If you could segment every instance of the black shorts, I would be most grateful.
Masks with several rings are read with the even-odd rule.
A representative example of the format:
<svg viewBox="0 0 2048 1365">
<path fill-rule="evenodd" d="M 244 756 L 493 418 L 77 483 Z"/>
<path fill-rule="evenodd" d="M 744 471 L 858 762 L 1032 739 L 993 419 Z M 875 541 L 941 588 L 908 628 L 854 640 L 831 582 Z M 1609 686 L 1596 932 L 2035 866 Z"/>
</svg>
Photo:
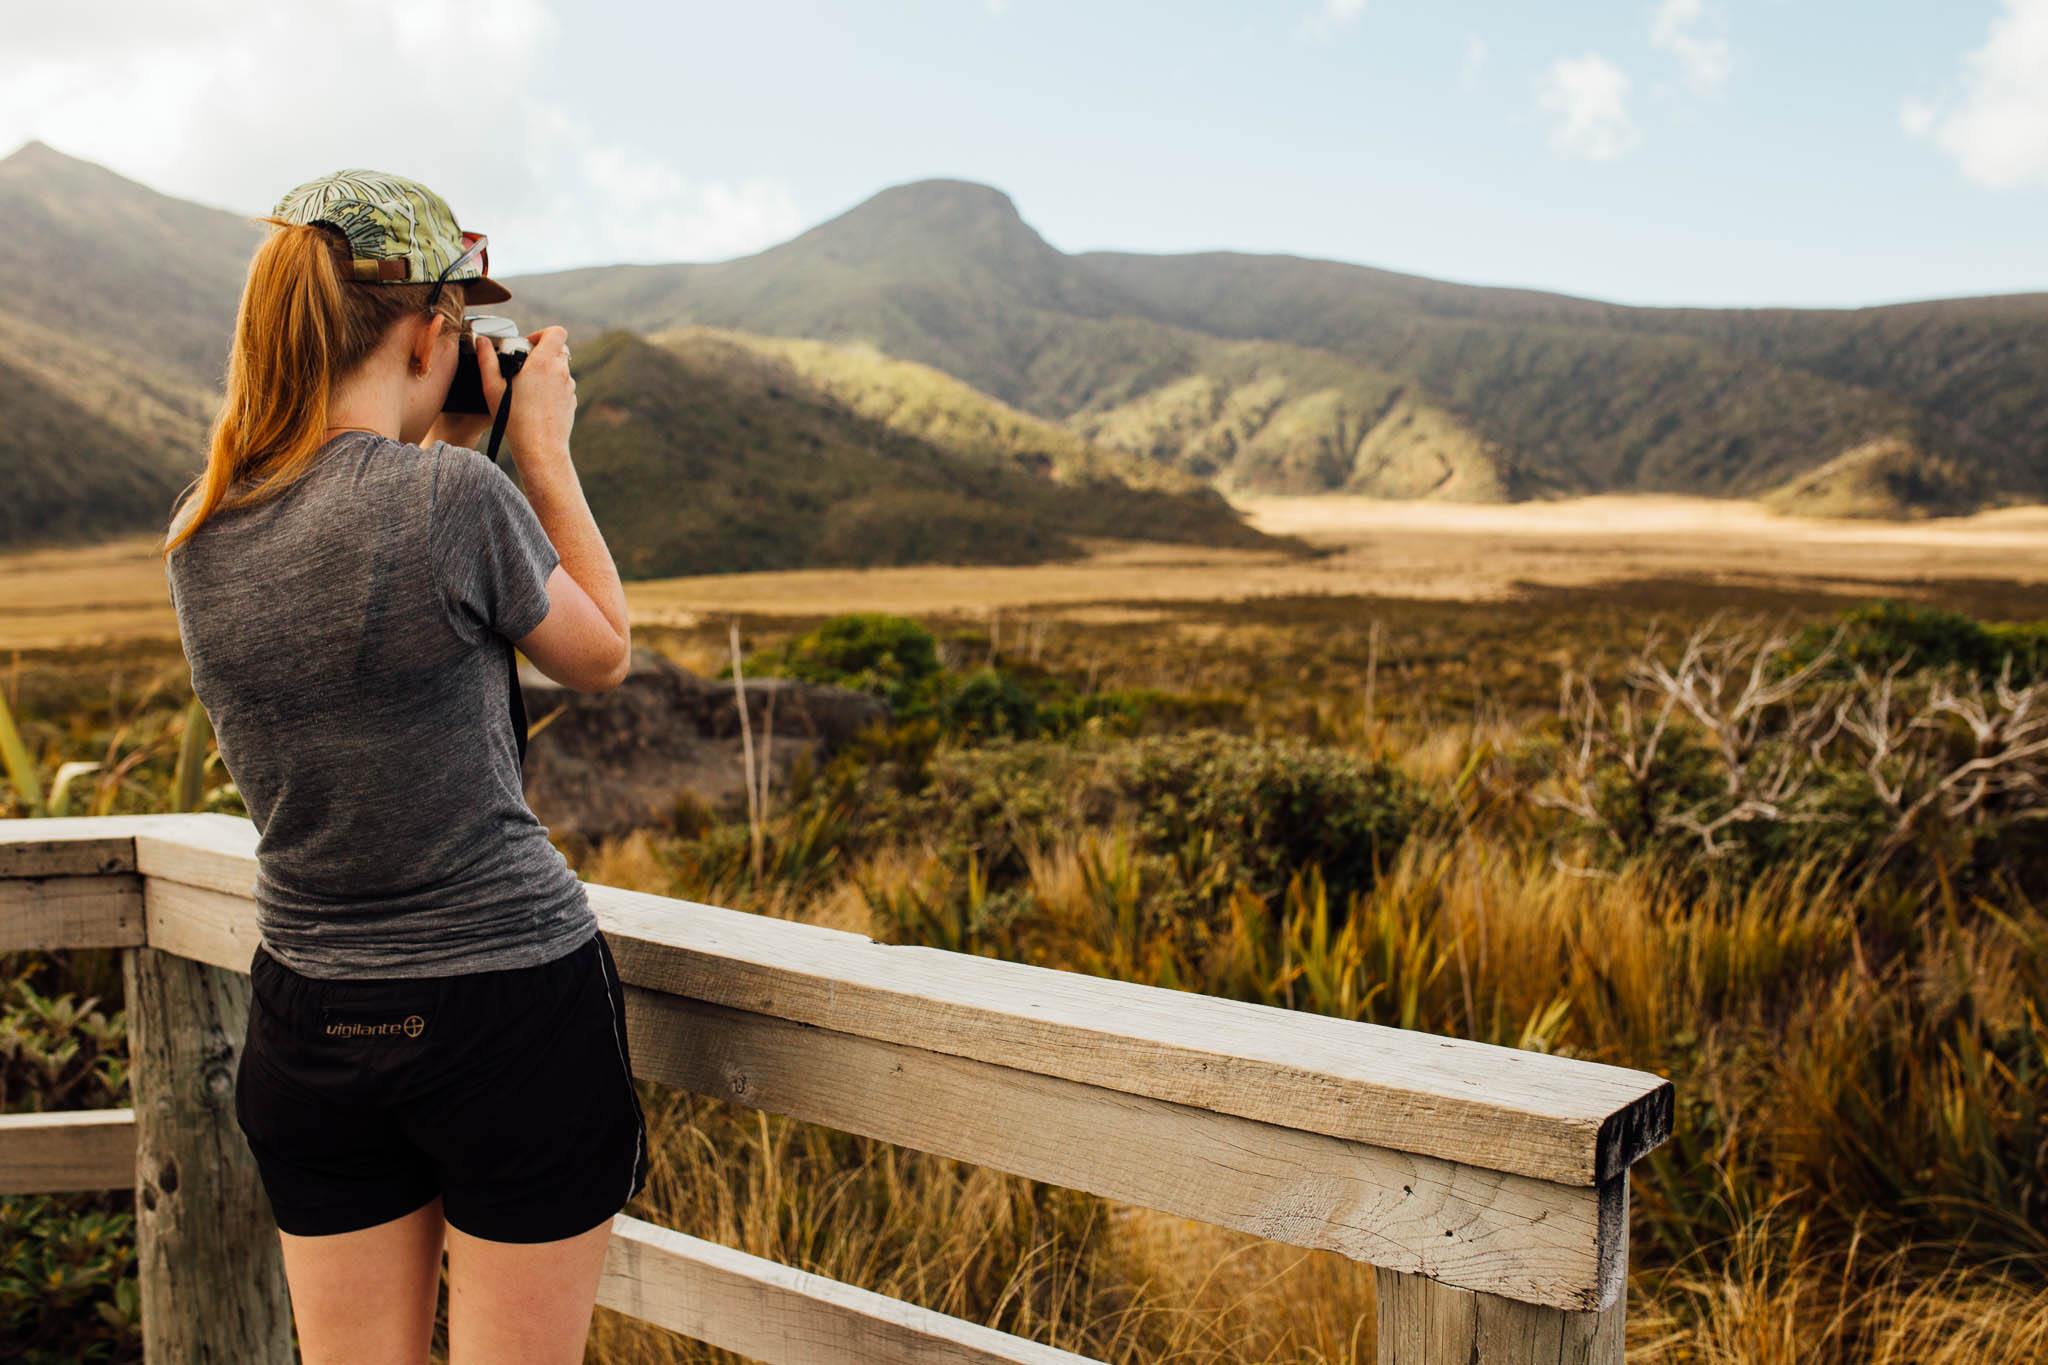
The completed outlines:
<svg viewBox="0 0 2048 1365">
<path fill-rule="evenodd" d="M 314 979 L 289 969 L 259 945 L 250 969 L 253 990 L 248 1030 L 237 1074 L 236 1113 L 282 1231 L 299 1236 L 327 1235 L 365 1228 L 411 1213 L 440 1195 L 449 1225 L 492 1241 L 531 1243 L 570 1237 L 607 1221 L 644 1187 L 648 1169 L 645 1120 L 632 1077 L 622 990 L 602 932 L 582 946 L 541 966 L 425 978 Z"/>
</svg>

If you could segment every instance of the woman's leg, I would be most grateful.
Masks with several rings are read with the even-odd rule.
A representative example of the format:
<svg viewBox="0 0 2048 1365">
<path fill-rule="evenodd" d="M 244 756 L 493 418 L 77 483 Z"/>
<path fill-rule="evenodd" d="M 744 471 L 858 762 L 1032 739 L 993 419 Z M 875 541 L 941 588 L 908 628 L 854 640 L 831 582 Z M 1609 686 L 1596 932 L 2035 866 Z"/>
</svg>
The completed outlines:
<svg viewBox="0 0 2048 1365">
<path fill-rule="evenodd" d="M 446 1226 L 439 1195 L 419 1210 L 384 1223 L 349 1233 L 308 1237 L 279 1232 L 303 1365 L 425 1365 L 433 1335 Z"/>
<path fill-rule="evenodd" d="M 448 1252 L 450 1365 L 582 1365 L 600 1274 L 612 1228 L 610 1217 L 584 1233 L 555 1241 L 535 1243 L 498 1242 L 472 1236 L 451 1225 L 447 1230 Z"/>
</svg>

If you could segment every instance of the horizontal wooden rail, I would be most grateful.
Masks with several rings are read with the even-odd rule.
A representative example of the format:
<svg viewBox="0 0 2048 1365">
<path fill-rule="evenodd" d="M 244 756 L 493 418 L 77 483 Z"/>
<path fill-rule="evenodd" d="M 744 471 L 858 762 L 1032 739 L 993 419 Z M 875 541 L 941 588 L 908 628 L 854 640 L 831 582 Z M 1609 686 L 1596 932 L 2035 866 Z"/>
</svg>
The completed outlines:
<svg viewBox="0 0 2048 1365">
<path fill-rule="evenodd" d="M 1593 1346 L 1563 1359 L 1606 1359 L 1616 1347 L 1627 1250 L 1627 1169 L 1670 1130 L 1672 1085 L 1644 1072 L 920 947 L 880 944 L 861 935 L 591 884 L 587 892 L 625 983 L 636 1071 L 646 1079 L 1302 1246 L 1331 1249 L 1381 1268 L 1384 1290 L 1421 1313 L 1480 1324 L 1520 1321 L 1493 1299 L 1529 1306 L 1540 1328 Z M 257 945 L 254 827 L 229 816 L 167 816 L 0 822 L 0 947 L 119 944 L 140 942 L 194 961 L 245 972 Z"/>
<path fill-rule="evenodd" d="M 1618 1294 L 1625 1269 L 1626 1176 L 1595 1187 L 1568 1186 L 1480 1169 L 989 1063 L 629 987 L 627 1005 L 636 1072 L 660 1083 L 1079 1190 L 1516 1299 L 1575 1310 L 1605 1307 Z"/>
<path fill-rule="evenodd" d="M 755 1360 L 869 1362 L 876 1365 L 1090 1365 L 1092 1358 L 1071 1353 L 619 1214 L 615 1218 L 596 1300 L 605 1306 Z"/>
<path fill-rule="evenodd" d="M 0 1115 L 0 1194 L 26 1194 L 131 1188 L 136 1177 L 134 1110 L 114 1109 Z"/>
</svg>

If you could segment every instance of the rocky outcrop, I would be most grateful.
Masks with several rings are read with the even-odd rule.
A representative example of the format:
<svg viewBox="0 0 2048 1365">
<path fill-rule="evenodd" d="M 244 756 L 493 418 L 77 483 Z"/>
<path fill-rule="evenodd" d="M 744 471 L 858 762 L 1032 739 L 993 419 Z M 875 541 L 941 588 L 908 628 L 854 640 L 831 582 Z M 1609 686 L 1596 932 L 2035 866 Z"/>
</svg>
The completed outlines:
<svg viewBox="0 0 2048 1365">
<path fill-rule="evenodd" d="M 733 682 L 701 677 L 650 651 L 635 649 L 631 670 L 619 687 L 595 695 L 563 688 L 522 661 L 519 676 L 530 726 L 545 723 L 530 739 L 524 766 L 524 789 L 529 806 L 551 834 L 597 840 L 648 826 L 667 826 L 683 797 L 715 809 L 745 806 L 743 739 Z M 767 754 L 770 790 L 784 783 L 801 753 L 817 765 L 867 725 L 887 720 L 887 705 L 866 693 L 787 679 L 759 679 L 745 685 L 757 760 Z"/>
</svg>

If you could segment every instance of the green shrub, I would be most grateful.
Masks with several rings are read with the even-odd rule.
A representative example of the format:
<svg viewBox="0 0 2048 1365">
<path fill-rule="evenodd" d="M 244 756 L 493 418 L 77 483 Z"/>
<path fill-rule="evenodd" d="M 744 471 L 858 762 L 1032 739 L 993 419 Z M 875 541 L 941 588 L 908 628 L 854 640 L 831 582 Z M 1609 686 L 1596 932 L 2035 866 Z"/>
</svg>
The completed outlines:
<svg viewBox="0 0 2048 1365">
<path fill-rule="evenodd" d="M 1241 695 L 1171 693 L 1145 687 L 1042 700 L 1036 717 L 1040 733 L 1050 736 L 1070 735 L 1087 729 L 1127 736 L 1178 731 L 1194 728 L 1237 729 L 1246 725 L 1247 700 Z"/>
<path fill-rule="evenodd" d="M 10 1344 L 8 1359 L 26 1365 L 74 1365 L 78 1362 L 131 1362 L 142 1361 L 138 1283 L 136 1279 L 132 1209 L 109 1208 L 110 1195 L 0 1196 L 0 1339 Z"/>
<path fill-rule="evenodd" d="M 0 1197 L 0 1340 L 10 1344 L 8 1359 L 31 1365 L 141 1361 L 140 1322 L 135 1263 L 132 1191 L 120 1190 Z M 0 1096 L 8 1113 L 118 1108 L 127 1104 L 126 1019 L 121 1010 L 108 1017 L 95 1008 L 97 999 L 38 993 L 29 983 L 41 963 L 8 957 L 11 972 L 0 1007 Z"/>
<path fill-rule="evenodd" d="M 1213 914 L 1240 884 L 1276 896 L 1298 871 L 1318 865 L 1335 901 L 1367 888 L 1422 815 L 1425 805 L 1398 769 L 1344 751 L 1286 742 L 1262 741 L 1212 730 L 1123 741 L 1009 741 L 939 754 L 932 759 L 930 787 L 889 812 L 902 832 L 933 832 L 951 860 L 978 859 L 992 893 L 1027 873 L 1029 853 L 1088 829 L 1135 828 L 1135 852 L 1149 898 L 1162 907 Z"/>
<path fill-rule="evenodd" d="M 1997 678 L 2009 659 L 2013 684 L 2025 684 L 2048 675 L 2048 623 L 1985 624 L 1959 612 L 1936 607 L 1884 600 L 1841 613 L 1833 623 L 1808 626 L 1795 638 L 1782 662 L 1791 670 L 1812 662 L 1840 631 L 1838 677 L 1848 674 L 1851 664 L 1879 674 L 1903 660 L 1906 670 L 1956 668 L 1986 681 Z"/>
<path fill-rule="evenodd" d="M 781 673 L 807 681 L 853 688 L 880 696 L 899 712 L 909 706 L 921 686 L 940 672 L 936 646 L 932 633 L 913 619 L 882 613 L 858 613 L 835 617 L 784 646 L 777 661 Z"/>
<path fill-rule="evenodd" d="M 1141 741 L 1126 750 L 1119 786 L 1138 807 L 1145 842 L 1157 850 L 1222 858 L 1242 870 L 1245 880 L 1262 895 L 1277 896 L 1298 872 L 1318 867 L 1331 898 L 1341 904 L 1353 893 L 1368 890 L 1424 810 L 1409 780 L 1391 765 L 1332 748 L 1265 741 L 1211 731 Z"/>
<path fill-rule="evenodd" d="M 983 668 L 965 676 L 940 700 L 935 710 L 947 731 L 970 742 L 999 737 L 1030 738 L 1039 732 L 1039 703 L 1013 676 L 999 669 Z"/>
</svg>

